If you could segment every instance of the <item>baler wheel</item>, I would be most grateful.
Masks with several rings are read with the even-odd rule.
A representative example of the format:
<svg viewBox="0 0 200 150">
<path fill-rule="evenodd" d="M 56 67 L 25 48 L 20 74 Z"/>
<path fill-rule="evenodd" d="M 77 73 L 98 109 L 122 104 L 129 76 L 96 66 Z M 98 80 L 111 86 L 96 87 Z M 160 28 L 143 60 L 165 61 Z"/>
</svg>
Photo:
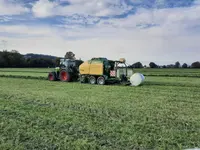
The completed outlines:
<svg viewBox="0 0 200 150">
<path fill-rule="evenodd" d="M 89 81 L 90 84 L 96 84 L 97 80 L 96 79 L 94 76 L 90 76 Z"/>
<path fill-rule="evenodd" d="M 105 78 L 102 76 L 101 76 L 97 78 L 97 84 L 101 85 L 105 85 Z"/>
</svg>

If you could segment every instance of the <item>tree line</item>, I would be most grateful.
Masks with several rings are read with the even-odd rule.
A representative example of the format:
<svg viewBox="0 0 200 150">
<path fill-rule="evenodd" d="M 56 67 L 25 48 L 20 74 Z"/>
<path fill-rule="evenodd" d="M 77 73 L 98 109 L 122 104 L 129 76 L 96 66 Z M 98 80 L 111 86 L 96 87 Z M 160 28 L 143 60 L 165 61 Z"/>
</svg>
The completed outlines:
<svg viewBox="0 0 200 150">
<path fill-rule="evenodd" d="M 51 67 L 55 67 L 57 65 L 58 59 L 59 58 L 45 55 L 29 54 L 23 55 L 18 52 L 19 51 L 14 50 L 10 51 L 4 50 L 5 51 L 0 51 L 0 67 L 9 68 L 19 68 L 32 67 L 36 68 Z"/>
<path fill-rule="evenodd" d="M 13 50 L 9 51 L 5 50 L 1 51 L 0 52 L 0 67 L 9 68 L 22 68 L 29 67 L 40 68 L 55 67 L 59 65 L 59 59 L 61 58 L 57 57 L 48 55 L 34 54 L 29 54 L 23 55 L 18 52 L 19 51 Z M 173 64 L 165 65 L 162 66 L 152 62 L 149 63 L 149 66 L 144 65 L 140 62 L 137 62 L 133 64 L 128 66 L 128 67 L 135 68 L 148 68 L 146 67 L 153 68 L 200 68 L 200 63 L 199 61 L 193 62 L 190 66 L 185 63 L 181 65 L 178 61 Z M 76 59 L 75 56 L 76 55 L 72 52 L 70 50 L 68 53 L 67 51 L 64 57 L 68 59 Z"/>
<path fill-rule="evenodd" d="M 200 62 L 198 61 L 193 62 L 191 65 L 189 65 L 185 63 L 182 64 L 182 66 L 178 60 L 177 62 L 174 63 L 176 64 L 163 65 L 159 65 L 153 62 L 151 62 L 150 61 L 149 66 L 144 65 L 140 62 L 137 62 L 131 65 L 129 65 L 129 67 L 134 68 L 200 68 Z"/>
</svg>

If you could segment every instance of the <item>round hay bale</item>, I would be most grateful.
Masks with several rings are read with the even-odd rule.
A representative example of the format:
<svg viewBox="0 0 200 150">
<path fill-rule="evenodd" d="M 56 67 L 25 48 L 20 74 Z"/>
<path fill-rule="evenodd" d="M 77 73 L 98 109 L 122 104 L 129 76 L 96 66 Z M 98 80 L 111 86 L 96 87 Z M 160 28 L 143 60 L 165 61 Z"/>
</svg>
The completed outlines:
<svg viewBox="0 0 200 150">
<path fill-rule="evenodd" d="M 142 84 L 144 82 L 145 78 L 143 75 L 144 74 L 138 73 L 134 73 L 130 78 L 131 85 L 134 86 L 138 86 Z"/>
</svg>

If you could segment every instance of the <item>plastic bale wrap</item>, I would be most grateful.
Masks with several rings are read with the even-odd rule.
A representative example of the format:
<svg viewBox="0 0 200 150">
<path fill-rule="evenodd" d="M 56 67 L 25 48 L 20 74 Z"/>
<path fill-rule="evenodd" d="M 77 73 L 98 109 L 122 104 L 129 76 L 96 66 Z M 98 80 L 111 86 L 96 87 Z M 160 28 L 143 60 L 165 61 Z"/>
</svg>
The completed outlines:
<svg viewBox="0 0 200 150">
<path fill-rule="evenodd" d="M 131 85 L 134 86 L 138 86 L 142 84 L 144 82 L 145 78 L 143 75 L 144 74 L 138 73 L 134 73 L 130 78 Z"/>
</svg>

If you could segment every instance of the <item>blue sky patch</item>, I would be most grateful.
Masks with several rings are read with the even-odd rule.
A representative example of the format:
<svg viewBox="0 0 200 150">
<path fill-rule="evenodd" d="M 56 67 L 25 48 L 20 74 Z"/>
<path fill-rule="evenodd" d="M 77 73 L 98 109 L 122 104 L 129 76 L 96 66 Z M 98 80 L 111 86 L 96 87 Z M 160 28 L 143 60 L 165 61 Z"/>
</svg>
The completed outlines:
<svg viewBox="0 0 200 150">
<path fill-rule="evenodd" d="M 74 14 L 62 13 L 62 10 L 60 13 L 52 15 L 44 17 L 38 17 L 34 16 L 34 11 L 33 13 L 34 5 L 36 5 L 39 0 L 8 0 L 8 2 L 12 3 L 17 4 L 30 10 L 30 12 L 23 13 L 17 15 L 13 14 L 9 15 L 0 15 L 0 24 L 25 24 L 29 23 L 46 24 L 52 25 L 59 24 L 64 24 L 64 23 L 73 25 L 74 24 L 79 24 L 84 26 L 87 25 L 95 24 L 99 23 L 100 20 L 107 20 L 115 18 L 115 19 L 120 18 L 125 18 L 130 15 L 134 15 L 137 11 L 137 10 L 141 8 L 150 9 L 154 8 L 159 9 L 167 8 L 184 7 L 189 7 L 193 5 L 194 1 L 195 0 L 135 0 L 137 1 L 131 0 L 121 0 L 119 4 L 107 3 L 105 6 L 105 10 L 103 7 L 102 11 L 108 12 L 107 15 L 99 16 L 94 16 L 91 9 L 91 13 L 89 12 L 88 16 L 84 14 L 81 12 L 74 10 Z M 78 6 L 76 7 L 72 2 L 59 0 L 49 0 L 49 4 L 46 6 L 42 6 L 41 4 L 41 8 L 37 7 L 38 11 L 38 14 L 43 12 L 44 11 L 52 11 L 49 9 L 55 10 L 52 9 L 51 2 L 53 2 L 57 3 L 60 7 L 60 8 L 64 7 L 63 11 L 67 10 L 68 9 L 73 9 L 73 7 L 69 8 L 72 4 L 75 8 L 79 8 Z M 123 13 L 119 14 L 111 13 L 109 15 L 109 11 L 119 11 L 119 9 Z M 123 12 L 123 7 L 128 7 L 132 8 L 127 11 Z M 1 18 L 6 17 L 11 18 L 9 19 L 3 19 Z M 92 17 L 95 18 L 92 22 Z M 65 20 L 65 22 L 63 22 L 63 17 Z M 122 6 L 122 1 L 124 5 Z M 112 9 L 109 8 L 111 7 Z M 84 7 L 83 10 L 84 12 Z"/>
</svg>

